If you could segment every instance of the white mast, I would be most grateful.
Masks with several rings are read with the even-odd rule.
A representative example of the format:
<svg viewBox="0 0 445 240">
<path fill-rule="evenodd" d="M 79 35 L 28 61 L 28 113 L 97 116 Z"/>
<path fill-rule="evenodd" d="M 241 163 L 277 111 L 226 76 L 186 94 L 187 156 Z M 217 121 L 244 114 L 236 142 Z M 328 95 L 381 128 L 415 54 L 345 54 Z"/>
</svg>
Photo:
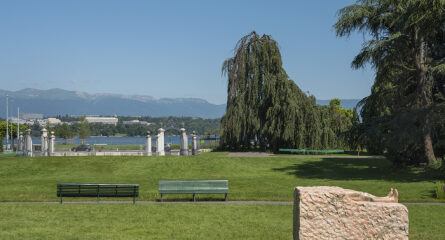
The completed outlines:
<svg viewBox="0 0 445 240">
<path fill-rule="evenodd" d="M 19 125 L 19 106 L 17 109 L 17 140 L 19 140 L 19 132 L 20 134 Z"/>
<path fill-rule="evenodd" d="M 9 127 L 8 122 L 9 124 L 8 117 L 8 95 L 6 95 L 6 150 L 9 150 Z"/>
</svg>

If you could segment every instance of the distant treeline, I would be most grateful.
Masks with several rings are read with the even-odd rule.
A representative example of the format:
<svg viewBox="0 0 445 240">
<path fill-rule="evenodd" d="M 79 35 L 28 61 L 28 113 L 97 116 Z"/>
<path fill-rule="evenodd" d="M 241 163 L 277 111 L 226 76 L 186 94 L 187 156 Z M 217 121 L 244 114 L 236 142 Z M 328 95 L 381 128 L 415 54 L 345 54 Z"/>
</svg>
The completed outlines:
<svg viewBox="0 0 445 240">
<path fill-rule="evenodd" d="M 88 123 L 90 136 L 114 136 L 118 135 L 133 136 L 143 136 L 147 135 L 147 131 L 150 131 L 152 135 L 156 133 L 160 126 L 166 130 L 165 135 L 179 135 L 180 131 L 180 128 L 184 127 L 189 135 L 194 131 L 200 135 L 218 135 L 219 133 L 220 119 L 207 119 L 187 117 L 152 117 L 146 116 L 144 117 L 118 117 L 119 120 L 117 125 L 97 123 Z M 70 131 L 76 136 L 80 129 L 81 123 L 80 124 L 81 117 L 73 117 L 65 115 L 66 116 L 55 116 L 65 122 L 73 123 L 68 126 Z M 147 122 L 151 123 L 149 126 L 140 124 L 123 124 L 123 121 L 129 121 L 131 120 L 147 121 Z M 50 127 L 57 133 L 61 132 L 64 127 L 63 131 L 67 131 L 67 126 L 59 125 Z M 37 130 L 35 126 L 32 129 Z"/>
</svg>

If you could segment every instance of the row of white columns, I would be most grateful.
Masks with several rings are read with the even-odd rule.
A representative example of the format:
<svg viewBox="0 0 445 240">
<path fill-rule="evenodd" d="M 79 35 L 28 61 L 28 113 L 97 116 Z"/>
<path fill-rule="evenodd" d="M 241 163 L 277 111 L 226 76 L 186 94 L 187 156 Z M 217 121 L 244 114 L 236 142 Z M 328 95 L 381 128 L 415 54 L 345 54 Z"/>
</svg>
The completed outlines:
<svg viewBox="0 0 445 240">
<path fill-rule="evenodd" d="M 41 156 L 51 156 L 55 151 L 55 136 L 53 131 L 51 131 L 51 135 L 48 137 L 48 132 L 45 128 L 41 130 Z M 29 156 L 33 156 L 33 151 L 32 142 L 31 131 L 29 128 L 26 132 L 25 137 L 23 137 L 23 133 L 21 133 L 18 141 L 18 151 L 24 152 L 25 155 Z M 156 156 L 165 156 L 164 143 L 164 135 L 165 129 L 159 128 L 156 137 Z M 180 155 L 189 155 L 188 144 L 188 138 L 185 129 L 181 127 L 180 144 Z M 146 155 L 152 156 L 152 140 L 149 130 L 146 137 Z M 194 131 L 192 137 L 192 155 L 198 154 L 197 143 L 197 137 Z"/>
<path fill-rule="evenodd" d="M 165 156 L 164 143 L 164 134 L 165 130 L 161 128 L 159 130 L 158 128 L 158 133 L 156 136 L 156 155 L 159 156 Z M 181 128 L 180 131 L 181 131 L 180 140 L 180 155 L 189 155 L 188 146 L 188 138 L 186 134 L 185 128 Z M 146 155 L 150 155 L 149 156 L 153 155 L 152 150 L 152 139 L 149 131 L 147 132 L 146 141 Z M 192 137 L 192 155 L 194 155 L 198 154 L 197 143 L 197 138 L 195 132 L 193 132 Z"/>
<path fill-rule="evenodd" d="M 45 128 L 41 130 L 41 155 L 44 156 L 51 156 L 55 151 L 55 136 L 53 131 L 51 131 L 51 135 L 48 136 L 48 132 Z M 18 150 L 19 152 L 23 152 L 24 155 L 29 156 L 33 156 L 33 145 L 32 140 L 31 131 L 30 129 L 26 130 L 25 136 L 24 137 L 22 131 L 19 136 L 18 143 Z"/>
<path fill-rule="evenodd" d="M 54 131 L 51 131 L 51 135 L 48 135 L 48 130 L 45 128 L 44 127 L 41 131 L 41 150 L 42 156 L 51 156 L 55 151 L 55 138 Z"/>
</svg>

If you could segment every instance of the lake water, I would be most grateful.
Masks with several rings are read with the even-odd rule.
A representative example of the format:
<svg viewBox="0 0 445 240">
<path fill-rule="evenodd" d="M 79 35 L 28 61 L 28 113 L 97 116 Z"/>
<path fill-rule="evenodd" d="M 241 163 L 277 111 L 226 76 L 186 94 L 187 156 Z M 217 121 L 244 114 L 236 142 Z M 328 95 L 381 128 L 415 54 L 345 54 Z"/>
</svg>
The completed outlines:
<svg viewBox="0 0 445 240">
<path fill-rule="evenodd" d="M 95 144 L 118 145 L 145 145 L 145 137 L 91 137 L 86 139 L 85 143 L 93 145 Z M 180 136 L 165 136 L 164 139 L 165 143 L 176 144 L 180 144 Z M 77 138 L 69 139 L 68 138 L 67 143 L 80 144 L 82 139 Z M 39 138 L 33 138 L 33 144 L 40 144 L 41 142 L 40 136 Z M 64 139 L 56 138 L 56 143 L 59 144 L 64 143 Z M 156 145 L 156 136 L 152 136 L 152 145 Z M 192 142 L 192 137 L 188 137 L 188 143 L 191 144 Z M 198 136 L 198 140 L 202 137 Z M 206 140 L 205 142 L 210 142 Z M 5 139 L 4 142 L 5 144 Z"/>
</svg>

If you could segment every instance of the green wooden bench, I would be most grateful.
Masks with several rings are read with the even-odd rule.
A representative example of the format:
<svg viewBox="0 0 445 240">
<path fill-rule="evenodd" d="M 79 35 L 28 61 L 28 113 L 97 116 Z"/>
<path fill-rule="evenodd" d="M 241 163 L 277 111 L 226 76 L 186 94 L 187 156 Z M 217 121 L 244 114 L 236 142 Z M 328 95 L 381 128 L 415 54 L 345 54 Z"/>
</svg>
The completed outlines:
<svg viewBox="0 0 445 240">
<path fill-rule="evenodd" d="M 99 202 L 100 197 L 133 197 L 133 203 L 136 203 L 136 198 L 139 194 L 139 184 L 107 184 L 85 183 L 57 183 L 57 196 L 60 200 L 60 204 L 62 204 L 62 197 L 97 197 L 97 202 Z"/>
<path fill-rule="evenodd" d="M 195 194 L 225 194 L 225 199 L 227 202 L 227 196 L 229 192 L 228 184 L 228 180 L 159 180 L 159 192 L 161 195 L 161 201 L 163 201 L 163 194 L 193 194 L 193 201 L 195 201 Z"/>
<path fill-rule="evenodd" d="M 325 150 L 319 150 L 301 149 L 279 149 L 279 152 L 283 152 L 298 153 L 316 153 L 325 154 L 340 153 L 344 153 L 344 150 L 339 149 Z"/>
</svg>

